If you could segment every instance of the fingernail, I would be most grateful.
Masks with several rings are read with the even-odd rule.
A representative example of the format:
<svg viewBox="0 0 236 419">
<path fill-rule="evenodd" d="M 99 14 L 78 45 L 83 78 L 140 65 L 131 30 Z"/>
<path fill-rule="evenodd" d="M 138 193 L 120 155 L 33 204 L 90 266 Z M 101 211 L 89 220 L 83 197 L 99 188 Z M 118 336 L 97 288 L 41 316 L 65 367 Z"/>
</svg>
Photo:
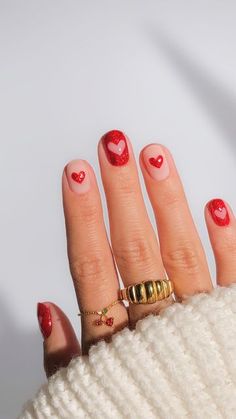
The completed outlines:
<svg viewBox="0 0 236 419">
<path fill-rule="evenodd" d="M 42 334 L 44 338 L 48 338 L 50 336 L 52 329 L 52 323 L 50 309 L 49 307 L 42 303 L 38 303 L 37 306 L 37 315 L 40 329 Z"/>
<path fill-rule="evenodd" d="M 154 179 L 159 181 L 167 178 L 169 174 L 169 166 L 163 149 L 160 145 L 156 144 L 152 144 L 144 148 L 144 149 L 142 153 L 143 160 L 146 168 L 150 176 Z"/>
<path fill-rule="evenodd" d="M 88 168 L 86 164 L 83 160 L 72 160 L 72 161 L 68 163 L 65 170 L 69 186 L 72 191 L 78 194 L 84 193 L 88 191 L 90 187 L 90 181 L 89 177 Z"/>
<path fill-rule="evenodd" d="M 129 154 L 127 142 L 125 135 L 120 131 L 118 130 L 113 130 L 108 132 L 102 137 L 102 140 L 103 144 L 106 154 L 107 158 L 110 163 L 115 166 L 120 166 L 124 165 L 128 162 L 129 158 Z"/>
<path fill-rule="evenodd" d="M 218 198 L 210 201 L 207 205 L 207 206 L 212 217 L 215 223 L 219 226 L 226 226 L 230 223 L 230 219 L 228 211 L 226 206 L 223 200 Z"/>
</svg>

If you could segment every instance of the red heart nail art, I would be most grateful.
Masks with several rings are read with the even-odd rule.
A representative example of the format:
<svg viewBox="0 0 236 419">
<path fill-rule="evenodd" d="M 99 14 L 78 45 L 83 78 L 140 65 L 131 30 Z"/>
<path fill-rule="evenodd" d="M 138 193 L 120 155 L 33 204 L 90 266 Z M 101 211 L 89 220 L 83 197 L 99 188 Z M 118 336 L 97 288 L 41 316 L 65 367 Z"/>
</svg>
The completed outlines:
<svg viewBox="0 0 236 419">
<path fill-rule="evenodd" d="M 162 155 L 158 155 L 155 159 L 154 157 L 149 158 L 149 161 L 151 165 L 157 168 L 160 168 L 162 166 L 163 162 L 163 157 Z"/>
<path fill-rule="evenodd" d="M 111 152 L 120 156 L 122 155 L 126 146 L 126 144 L 124 140 L 121 140 L 116 144 L 112 142 L 108 142 L 107 147 L 107 149 Z"/>
<path fill-rule="evenodd" d="M 129 159 L 129 155 L 127 143 L 125 135 L 120 131 L 118 130 L 114 130 L 107 132 L 103 137 L 103 143 L 107 157 L 110 163 L 115 166 L 121 166 L 127 163 Z"/>
<path fill-rule="evenodd" d="M 86 175 L 84 171 L 80 171 L 79 173 L 74 172 L 71 174 L 71 178 L 76 182 L 78 183 L 82 183 L 84 180 Z"/>
<path fill-rule="evenodd" d="M 228 211 L 223 200 L 218 198 L 211 200 L 207 205 L 213 219 L 216 224 L 220 226 L 226 226 L 230 223 L 230 219 Z"/>
</svg>

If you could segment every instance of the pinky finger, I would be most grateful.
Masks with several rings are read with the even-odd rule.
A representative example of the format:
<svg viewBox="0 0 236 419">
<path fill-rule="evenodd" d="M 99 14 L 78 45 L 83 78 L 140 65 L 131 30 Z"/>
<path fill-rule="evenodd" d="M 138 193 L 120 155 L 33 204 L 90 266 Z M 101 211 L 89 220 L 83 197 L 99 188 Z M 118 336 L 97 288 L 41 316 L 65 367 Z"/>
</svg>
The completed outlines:
<svg viewBox="0 0 236 419">
<path fill-rule="evenodd" d="M 218 198 L 208 202 L 205 208 L 205 217 L 209 235 L 214 254 L 216 265 L 216 270 L 217 276 L 216 280 L 218 285 L 222 286 L 226 286 L 236 282 L 236 219 L 228 203 Z"/>
<path fill-rule="evenodd" d="M 39 325 L 44 340 L 43 343 L 43 348 L 44 368 L 47 378 L 48 378 L 52 375 L 59 369 L 67 366 L 73 357 L 81 355 L 81 349 L 74 330 L 67 316 L 56 304 L 49 302 L 45 302 L 43 303 L 38 303 L 37 308 L 37 313 Z"/>
</svg>

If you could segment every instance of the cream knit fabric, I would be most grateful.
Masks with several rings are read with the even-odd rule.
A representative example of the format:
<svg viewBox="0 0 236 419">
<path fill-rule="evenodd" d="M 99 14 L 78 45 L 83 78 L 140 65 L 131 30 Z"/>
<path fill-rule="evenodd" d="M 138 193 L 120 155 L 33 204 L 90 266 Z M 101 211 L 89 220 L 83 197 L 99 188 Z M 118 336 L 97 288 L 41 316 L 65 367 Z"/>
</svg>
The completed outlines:
<svg viewBox="0 0 236 419">
<path fill-rule="evenodd" d="M 41 387 L 33 400 L 24 404 L 20 419 L 68 418 L 115 419 L 131 418 L 136 419 L 182 419 L 186 418 L 197 419 L 236 419 L 236 283 L 228 287 L 217 287 L 210 293 L 201 293 L 189 298 L 182 303 L 176 303 L 166 309 L 158 316 L 150 315 L 138 321 L 135 330 L 124 329 L 114 335 L 110 343 L 101 341 L 91 347 L 88 356 L 74 358 L 67 368 L 62 368 Z"/>
</svg>

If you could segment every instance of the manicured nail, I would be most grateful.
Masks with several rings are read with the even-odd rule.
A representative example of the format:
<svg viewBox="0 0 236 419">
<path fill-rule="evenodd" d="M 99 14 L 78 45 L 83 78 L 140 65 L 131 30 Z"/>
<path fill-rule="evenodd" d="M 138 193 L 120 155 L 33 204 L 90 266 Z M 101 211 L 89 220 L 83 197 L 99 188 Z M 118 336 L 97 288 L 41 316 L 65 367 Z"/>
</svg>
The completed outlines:
<svg viewBox="0 0 236 419">
<path fill-rule="evenodd" d="M 44 338 L 48 338 L 50 336 L 52 329 L 52 321 L 51 317 L 50 308 L 44 304 L 42 303 L 38 303 L 37 306 L 37 313 L 39 325 L 41 331 Z"/>
<path fill-rule="evenodd" d="M 207 206 L 212 217 L 215 223 L 219 226 L 226 226 L 230 223 L 230 219 L 228 211 L 226 206 L 223 200 L 218 198 L 210 201 L 207 205 Z"/>
<path fill-rule="evenodd" d="M 163 149 L 160 145 L 156 144 L 152 144 L 146 147 L 145 147 L 142 153 L 143 160 L 146 168 L 150 176 L 154 179 L 159 181 L 167 178 L 169 174 L 169 166 Z"/>
<path fill-rule="evenodd" d="M 79 194 L 84 193 L 88 191 L 90 187 L 90 181 L 89 177 L 88 168 L 85 161 L 81 160 L 72 160 L 72 161 L 68 163 L 65 170 L 69 186 L 72 191 Z"/>
<path fill-rule="evenodd" d="M 121 131 L 117 130 L 113 130 L 108 132 L 102 137 L 102 140 L 103 144 L 106 154 L 107 158 L 110 163 L 115 166 L 120 166 L 124 165 L 128 162 L 129 158 L 129 154 L 126 137 L 125 136 Z"/>
</svg>

